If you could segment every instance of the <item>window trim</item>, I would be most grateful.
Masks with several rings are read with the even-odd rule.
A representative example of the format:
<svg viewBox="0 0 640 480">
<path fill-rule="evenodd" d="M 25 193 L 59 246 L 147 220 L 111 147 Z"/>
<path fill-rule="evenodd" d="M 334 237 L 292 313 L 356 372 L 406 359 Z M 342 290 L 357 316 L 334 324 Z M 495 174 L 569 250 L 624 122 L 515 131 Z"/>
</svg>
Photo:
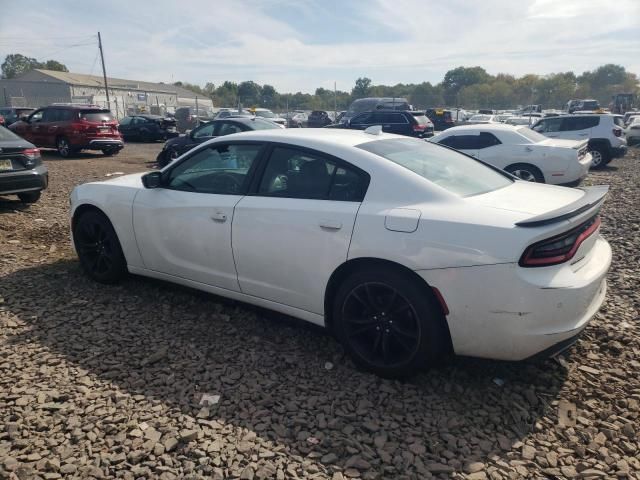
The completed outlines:
<svg viewBox="0 0 640 480">
<path fill-rule="evenodd" d="M 267 142 L 266 147 L 262 153 L 259 169 L 256 171 L 248 190 L 245 195 L 258 197 L 325 201 L 350 202 L 363 203 L 371 181 L 371 176 L 364 170 L 342 159 L 326 153 L 310 148 L 282 142 Z M 364 181 L 362 194 L 360 200 L 340 200 L 327 198 L 333 185 L 333 178 L 328 192 L 326 198 L 314 198 L 314 199 L 302 197 L 284 196 L 274 194 L 262 193 L 258 191 L 266 170 L 268 162 L 275 148 L 284 148 L 291 149 L 319 157 L 327 161 L 334 163 L 336 167 L 333 177 L 337 171 L 338 168 L 349 169 L 362 176 Z"/>
<path fill-rule="evenodd" d="M 173 162 L 169 164 L 168 168 L 162 171 L 161 184 L 160 188 L 173 191 L 179 191 L 187 193 L 192 193 L 206 195 L 233 195 L 242 196 L 247 195 L 247 193 L 253 183 L 255 175 L 259 165 L 263 162 L 264 157 L 267 146 L 266 142 L 256 141 L 241 140 L 239 141 L 217 142 L 212 144 L 206 143 L 200 145 L 190 150 L 186 156 L 178 162 Z M 197 192 L 191 192 L 179 189 L 169 187 L 168 182 L 171 172 L 180 165 L 201 151 L 210 148 L 217 148 L 223 146 L 230 146 L 232 145 L 257 145 L 261 147 L 255 159 L 247 172 L 246 177 L 240 190 L 237 194 Z"/>
</svg>

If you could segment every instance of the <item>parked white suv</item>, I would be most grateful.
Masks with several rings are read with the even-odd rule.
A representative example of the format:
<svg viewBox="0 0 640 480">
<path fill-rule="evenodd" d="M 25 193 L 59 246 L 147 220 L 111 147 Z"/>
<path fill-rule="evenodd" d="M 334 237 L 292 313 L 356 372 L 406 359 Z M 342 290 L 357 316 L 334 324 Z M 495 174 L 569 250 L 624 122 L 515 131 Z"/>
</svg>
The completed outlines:
<svg viewBox="0 0 640 480">
<path fill-rule="evenodd" d="M 624 125 L 622 116 L 607 114 L 579 114 L 545 118 L 537 122 L 531 129 L 548 137 L 575 140 L 588 140 L 588 147 L 592 157 L 592 168 L 602 168 L 614 158 L 623 157 L 627 150 L 627 144 L 623 134 Z"/>
</svg>

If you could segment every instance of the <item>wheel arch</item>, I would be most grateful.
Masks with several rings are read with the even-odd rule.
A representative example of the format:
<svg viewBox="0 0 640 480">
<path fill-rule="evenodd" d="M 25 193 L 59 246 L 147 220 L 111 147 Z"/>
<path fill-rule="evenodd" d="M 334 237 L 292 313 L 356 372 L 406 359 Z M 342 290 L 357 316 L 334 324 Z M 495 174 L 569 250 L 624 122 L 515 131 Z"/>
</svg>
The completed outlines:
<svg viewBox="0 0 640 480">
<path fill-rule="evenodd" d="M 509 173 L 508 169 L 514 167 L 520 166 L 529 167 L 534 170 L 538 172 L 542 178 L 544 183 L 547 183 L 547 180 L 542 170 L 534 164 L 525 162 L 515 162 L 505 166 L 503 170 L 507 171 Z"/>
<path fill-rule="evenodd" d="M 73 213 L 71 221 L 71 229 L 74 230 L 78 219 L 84 214 L 89 211 L 95 211 L 103 215 L 113 224 L 113 223 L 105 211 L 93 204 L 88 203 L 84 203 L 76 207 Z"/>
<path fill-rule="evenodd" d="M 369 267 L 380 267 L 392 269 L 401 272 L 418 285 L 440 310 L 449 342 L 449 350 L 452 351 L 451 337 L 446 316 L 448 313 L 444 300 L 437 289 L 429 284 L 419 275 L 414 271 L 407 267 L 399 263 L 389 260 L 372 257 L 361 257 L 348 260 L 335 269 L 328 280 L 324 298 L 325 325 L 328 330 L 333 331 L 332 305 L 336 294 L 340 285 L 348 276 L 357 271 Z"/>
</svg>

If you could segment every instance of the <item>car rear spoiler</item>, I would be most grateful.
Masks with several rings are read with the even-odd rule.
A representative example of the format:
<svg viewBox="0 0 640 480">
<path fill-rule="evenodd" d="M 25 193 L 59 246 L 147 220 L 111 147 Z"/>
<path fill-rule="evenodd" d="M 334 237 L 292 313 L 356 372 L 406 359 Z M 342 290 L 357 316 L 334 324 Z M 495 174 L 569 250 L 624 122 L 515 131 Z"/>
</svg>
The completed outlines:
<svg viewBox="0 0 640 480">
<path fill-rule="evenodd" d="M 536 227 L 559 222 L 571 218 L 591 209 L 599 209 L 600 208 L 609 189 L 609 185 L 600 185 L 602 186 L 580 187 L 579 189 L 585 192 L 583 196 L 575 201 L 558 209 L 547 212 L 516 223 L 516 226 L 523 227 Z"/>
</svg>

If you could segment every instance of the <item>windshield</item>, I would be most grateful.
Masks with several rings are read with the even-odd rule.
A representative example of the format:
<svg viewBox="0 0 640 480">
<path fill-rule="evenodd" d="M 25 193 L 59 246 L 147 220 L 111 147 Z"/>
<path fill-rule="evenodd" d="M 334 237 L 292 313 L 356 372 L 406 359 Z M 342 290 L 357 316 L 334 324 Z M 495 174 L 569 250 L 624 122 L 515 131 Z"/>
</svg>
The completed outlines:
<svg viewBox="0 0 640 480">
<path fill-rule="evenodd" d="M 490 121 L 492 118 L 492 116 L 488 115 L 475 115 L 470 118 L 470 121 L 474 122 L 475 121 Z"/>
<path fill-rule="evenodd" d="M 261 130 L 281 128 L 277 123 L 271 121 L 265 120 L 259 119 L 261 118 L 256 118 L 251 121 L 251 125 L 254 130 Z"/>
<path fill-rule="evenodd" d="M 512 180 L 506 176 L 474 159 L 450 149 L 415 139 L 390 139 L 368 142 L 357 146 L 357 147 L 382 157 L 406 168 L 454 194 L 465 197 L 490 192 L 511 184 Z"/>
<path fill-rule="evenodd" d="M 269 111 L 256 111 L 255 114 L 256 116 L 266 118 L 275 118 L 277 117 L 273 112 Z"/>
<path fill-rule="evenodd" d="M 112 122 L 115 120 L 113 116 L 109 110 L 81 110 L 80 113 L 80 118 L 87 121 L 94 122 Z"/>
<path fill-rule="evenodd" d="M 547 140 L 547 137 L 527 127 L 522 127 L 515 129 L 518 133 L 532 142 L 537 143 L 542 141 Z"/>
<path fill-rule="evenodd" d="M 21 138 L 6 128 L 2 126 L 0 126 L 0 141 L 12 141 L 21 140 Z"/>
</svg>

